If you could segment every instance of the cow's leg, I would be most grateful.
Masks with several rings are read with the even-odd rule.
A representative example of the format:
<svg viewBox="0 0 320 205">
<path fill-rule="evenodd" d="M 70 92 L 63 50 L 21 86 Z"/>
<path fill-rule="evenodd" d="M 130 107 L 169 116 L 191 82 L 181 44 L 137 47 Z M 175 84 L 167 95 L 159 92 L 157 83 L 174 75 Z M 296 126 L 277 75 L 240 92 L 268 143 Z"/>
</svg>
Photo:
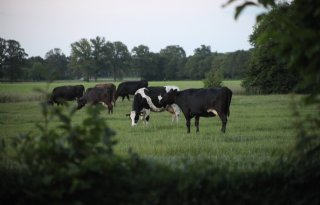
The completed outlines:
<svg viewBox="0 0 320 205">
<path fill-rule="evenodd" d="M 147 126 L 150 119 L 150 110 L 146 109 L 144 115 L 144 121 Z"/>
<path fill-rule="evenodd" d="M 180 109 L 176 104 L 172 104 L 174 105 L 171 105 L 174 111 L 174 118 L 177 123 L 179 122 Z"/>
<path fill-rule="evenodd" d="M 116 102 L 115 91 L 112 97 L 113 99 L 112 100 L 114 104 L 114 108 L 116 106 Z"/>
<path fill-rule="evenodd" d="M 186 119 L 187 133 L 190 133 L 190 118 L 188 119 Z"/>
<path fill-rule="evenodd" d="M 173 124 L 175 120 L 176 122 L 176 116 L 174 112 L 172 115 L 172 122 Z"/>
<path fill-rule="evenodd" d="M 130 101 L 129 96 L 130 95 L 125 96 L 127 97 L 128 101 Z"/>
<path fill-rule="evenodd" d="M 145 119 L 146 120 L 146 124 L 147 126 L 150 118 L 150 115 L 147 115 Z"/>
<path fill-rule="evenodd" d="M 196 115 L 195 118 L 196 133 L 197 132 L 199 132 L 199 120 L 200 116 Z"/>
<path fill-rule="evenodd" d="M 144 110 L 138 115 L 140 115 L 140 119 L 143 123 L 145 126 L 146 122 L 146 112 Z"/>
<path fill-rule="evenodd" d="M 223 114 L 219 115 L 219 116 L 222 122 L 222 125 L 221 132 L 225 133 L 226 129 L 227 120 L 227 116 L 224 114 Z"/>
<path fill-rule="evenodd" d="M 108 108 L 108 114 L 113 114 L 113 105 L 111 103 L 107 106 Z"/>
<path fill-rule="evenodd" d="M 190 122 L 191 118 L 188 114 L 186 115 L 185 116 L 187 129 L 187 133 L 190 133 Z"/>
</svg>

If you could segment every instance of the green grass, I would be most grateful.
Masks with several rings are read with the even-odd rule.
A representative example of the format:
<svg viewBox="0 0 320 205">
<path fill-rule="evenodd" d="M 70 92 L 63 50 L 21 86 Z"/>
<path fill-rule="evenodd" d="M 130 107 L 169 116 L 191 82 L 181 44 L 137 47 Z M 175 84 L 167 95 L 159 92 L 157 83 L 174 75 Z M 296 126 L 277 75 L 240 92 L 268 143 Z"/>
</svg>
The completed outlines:
<svg viewBox="0 0 320 205">
<path fill-rule="evenodd" d="M 118 100 L 113 115 L 108 115 L 107 110 L 102 113 L 107 123 L 116 133 L 117 144 L 114 148 L 117 154 L 127 156 L 129 148 L 144 158 L 151 159 L 167 164 L 178 166 L 183 161 L 199 161 L 206 160 L 219 166 L 228 166 L 232 168 L 247 169 L 256 168 L 264 164 L 272 163 L 289 150 L 295 143 L 292 114 L 290 107 L 292 100 L 290 95 L 262 95 L 256 96 L 234 95 L 232 100 L 230 117 L 227 126 L 227 130 L 225 134 L 220 133 L 221 123 L 220 118 L 200 118 L 200 133 L 195 133 L 194 119 L 191 125 L 191 134 L 186 133 L 185 119 L 182 114 L 179 123 L 172 123 L 170 114 L 166 112 L 160 113 L 151 113 L 150 124 L 144 125 L 140 120 L 137 127 L 131 127 L 131 120 L 124 115 L 131 111 L 131 102 Z M 44 83 L 19 83 L 17 84 L 1 84 L 0 95 L 4 92 L 25 96 L 16 102 L 0 103 L 0 125 L 1 135 L 9 139 L 14 137 L 21 133 L 30 132 L 36 134 L 35 123 L 42 123 L 42 119 L 38 100 L 28 100 L 30 95 L 34 95 L 33 87 L 44 89 L 48 86 Z M 169 82 L 150 82 L 150 86 L 169 85 L 176 85 L 183 89 L 194 87 L 202 87 L 202 81 L 171 81 Z M 83 109 L 75 113 L 74 122 L 79 124 L 85 117 L 85 110 Z M 226 81 L 225 85 L 234 89 L 240 89 L 240 81 Z M 55 86 L 66 84 L 78 84 L 79 82 L 68 83 L 64 82 L 58 82 L 50 85 L 50 89 Z M 94 82 L 84 83 L 86 87 L 94 86 Z M 306 113 L 312 113 L 312 109 L 302 111 Z M 70 106 L 75 106 L 76 102 L 71 102 Z"/>
</svg>

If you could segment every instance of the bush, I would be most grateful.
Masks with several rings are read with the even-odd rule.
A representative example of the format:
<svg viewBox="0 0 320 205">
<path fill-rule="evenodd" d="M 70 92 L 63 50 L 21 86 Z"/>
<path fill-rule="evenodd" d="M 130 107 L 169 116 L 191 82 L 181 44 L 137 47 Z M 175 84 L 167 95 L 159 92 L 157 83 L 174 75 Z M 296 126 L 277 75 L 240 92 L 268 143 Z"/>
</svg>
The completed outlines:
<svg viewBox="0 0 320 205">
<path fill-rule="evenodd" d="M 212 70 L 206 75 L 206 79 L 202 82 L 204 83 L 204 87 L 208 88 L 215 87 L 220 87 L 222 86 L 223 76 L 222 72 L 219 70 Z"/>
</svg>

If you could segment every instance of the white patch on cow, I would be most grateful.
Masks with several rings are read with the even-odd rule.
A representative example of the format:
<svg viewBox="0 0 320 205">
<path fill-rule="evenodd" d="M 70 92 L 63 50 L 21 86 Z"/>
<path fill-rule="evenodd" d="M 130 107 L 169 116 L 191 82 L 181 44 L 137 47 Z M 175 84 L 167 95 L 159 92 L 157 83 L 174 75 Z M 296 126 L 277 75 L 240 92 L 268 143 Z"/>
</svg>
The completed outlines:
<svg viewBox="0 0 320 205">
<path fill-rule="evenodd" d="M 136 112 L 135 111 L 131 111 L 130 113 L 130 117 L 132 122 L 131 126 L 133 126 L 137 125 L 134 121 L 135 115 L 136 117 Z"/>
<path fill-rule="evenodd" d="M 166 108 L 166 110 L 172 114 L 172 122 L 177 121 L 175 122 L 179 122 L 180 111 L 181 113 L 179 106 L 175 104 L 170 104 L 172 105 L 168 105 Z"/>
<path fill-rule="evenodd" d="M 171 90 L 175 90 L 180 91 L 179 87 L 171 85 L 166 85 L 168 86 L 164 86 L 166 90 L 166 94 L 167 93 Z"/>
<path fill-rule="evenodd" d="M 160 94 L 158 97 L 159 103 L 162 99 L 162 96 Z"/>
<path fill-rule="evenodd" d="M 100 102 L 104 107 L 108 108 L 108 107 L 104 102 Z"/>
<path fill-rule="evenodd" d="M 172 104 L 171 107 L 173 108 L 174 112 L 174 119 L 172 121 L 176 120 L 174 121 L 179 122 L 180 110 L 179 106 L 176 104 Z"/>
<path fill-rule="evenodd" d="M 207 112 L 211 112 L 212 113 L 216 116 L 219 116 L 216 110 L 212 109 L 208 109 Z"/>
<path fill-rule="evenodd" d="M 156 107 L 153 103 L 150 97 L 145 94 L 145 90 L 147 90 L 147 88 L 141 88 L 137 90 L 135 94 L 140 94 L 142 98 L 146 99 L 146 100 L 152 111 L 156 112 L 160 112 L 164 110 L 163 109 Z"/>
</svg>

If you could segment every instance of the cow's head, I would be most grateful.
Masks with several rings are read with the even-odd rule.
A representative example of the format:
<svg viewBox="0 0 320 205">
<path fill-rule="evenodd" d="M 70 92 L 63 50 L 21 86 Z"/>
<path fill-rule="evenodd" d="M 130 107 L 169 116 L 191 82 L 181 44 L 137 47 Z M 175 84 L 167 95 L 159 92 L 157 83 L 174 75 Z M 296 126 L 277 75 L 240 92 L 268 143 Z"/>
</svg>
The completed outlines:
<svg viewBox="0 0 320 205">
<path fill-rule="evenodd" d="M 130 114 L 125 114 L 130 117 L 131 121 L 131 126 L 136 126 L 139 119 L 139 117 L 140 113 L 138 113 L 135 111 L 131 111 Z"/>
<path fill-rule="evenodd" d="M 176 90 L 170 90 L 170 91 L 162 96 L 160 96 L 158 97 L 160 105 L 164 107 L 167 105 L 169 105 L 175 103 L 175 96 L 177 95 L 178 91 Z"/>
<path fill-rule="evenodd" d="M 77 99 L 77 105 L 78 103 L 77 109 L 81 109 L 84 105 L 85 107 L 85 105 L 87 102 L 85 98 L 83 97 Z"/>
</svg>

